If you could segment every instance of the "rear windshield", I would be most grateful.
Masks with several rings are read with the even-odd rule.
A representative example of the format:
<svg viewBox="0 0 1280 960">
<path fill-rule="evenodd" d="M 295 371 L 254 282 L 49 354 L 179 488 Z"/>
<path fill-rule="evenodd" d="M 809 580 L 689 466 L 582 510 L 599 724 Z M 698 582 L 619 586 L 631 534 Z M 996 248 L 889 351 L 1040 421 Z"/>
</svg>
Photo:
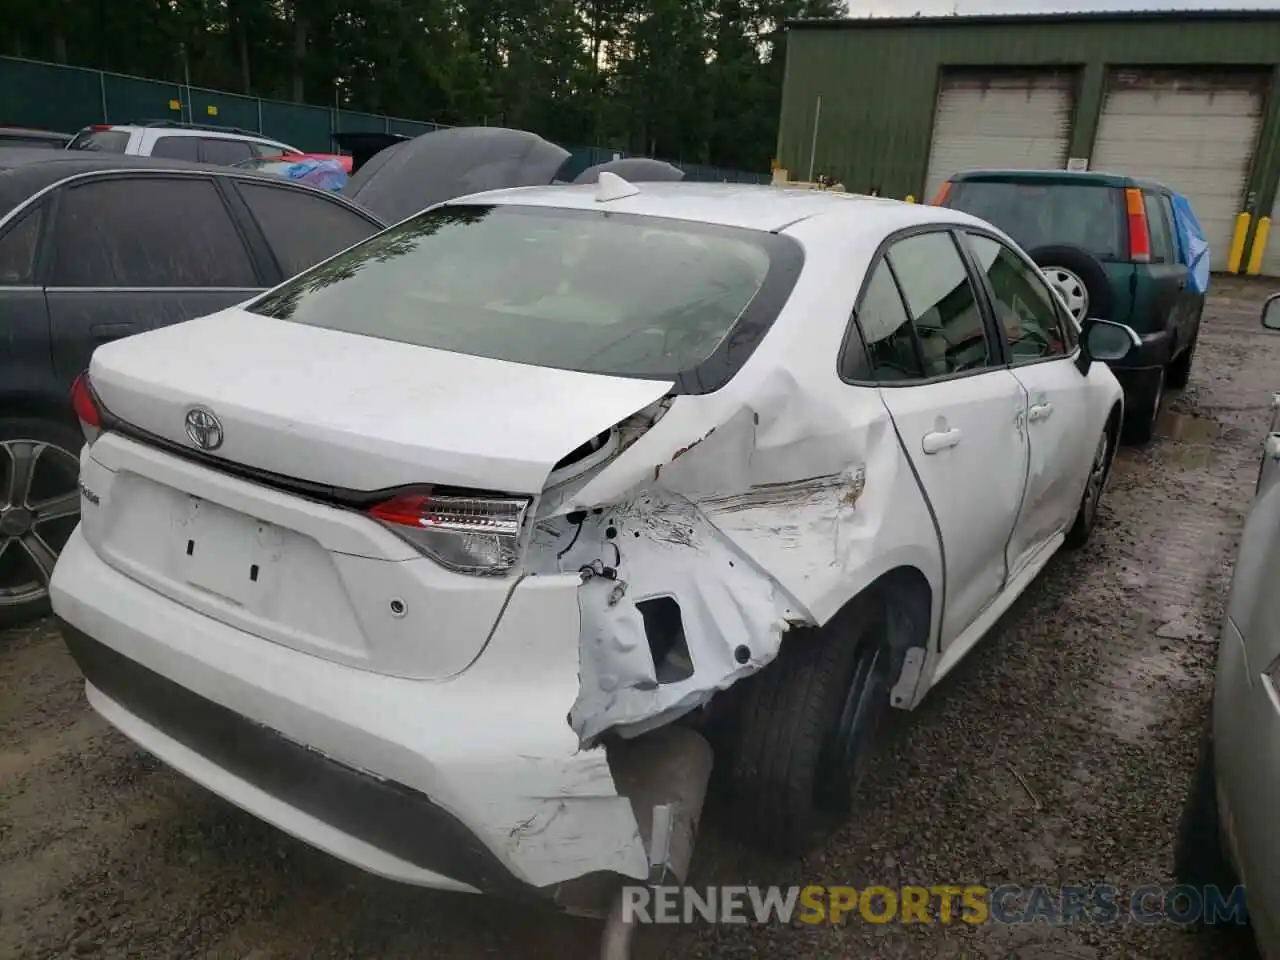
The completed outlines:
<svg viewBox="0 0 1280 960">
<path fill-rule="evenodd" d="M 1004 182 L 960 181 L 953 184 L 946 198 L 945 205 L 971 214 L 987 221 L 1004 231 L 1028 252 L 1045 245 L 1070 245 L 1080 247 L 1103 260 L 1121 260 L 1124 242 L 1121 196 L 1118 189 L 1106 185 L 1027 182 L 1018 183 Z"/>
<path fill-rule="evenodd" d="M 126 150 L 130 136 L 127 131 L 107 130 L 89 130 L 78 133 L 67 146 L 67 149 L 123 154 Z"/>
<path fill-rule="evenodd" d="M 399 224 L 298 276 L 249 305 L 251 311 L 274 318 L 482 357 L 602 374 L 667 379 L 694 370 L 713 356 L 732 351 L 739 366 L 773 316 L 788 294 L 798 271 L 799 248 L 792 240 L 767 233 L 650 217 L 542 207 L 458 205 L 435 208 Z"/>
</svg>

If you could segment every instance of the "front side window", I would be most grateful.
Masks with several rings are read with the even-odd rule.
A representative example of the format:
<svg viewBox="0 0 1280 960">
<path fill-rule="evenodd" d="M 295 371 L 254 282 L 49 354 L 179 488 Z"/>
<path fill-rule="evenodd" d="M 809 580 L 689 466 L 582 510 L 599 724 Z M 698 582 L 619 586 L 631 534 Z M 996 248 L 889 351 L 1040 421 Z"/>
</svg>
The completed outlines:
<svg viewBox="0 0 1280 960">
<path fill-rule="evenodd" d="M 951 235 L 945 231 L 907 237 L 894 244 L 886 254 L 911 316 L 918 340 L 925 377 L 936 377 L 968 372 L 988 366 L 991 361 L 991 351 L 981 310 L 962 258 Z"/>
<path fill-rule="evenodd" d="M 273 318 L 475 356 L 601 374 L 667 379 L 693 371 L 715 354 L 725 356 L 732 371 L 751 351 L 761 323 L 766 327 L 794 284 L 797 249 L 792 240 L 764 232 L 643 216 L 529 206 L 460 204 L 427 211 L 379 234 L 277 288 L 250 304 L 247 309 Z"/>
<path fill-rule="evenodd" d="M 211 164 L 230 166 L 248 159 L 253 155 L 248 143 L 244 141 L 224 138 L 201 137 L 200 142 L 200 156 L 202 161 Z"/>
<path fill-rule="evenodd" d="M 153 145 L 151 153 L 152 157 L 175 159 L 194 162 L 198 160 L 198 138 L 189 136 L 165 136 L 157 139 Z"/>
<path fill-rule="evenodd" d="M 258 285 L 252 261 L 212 180 L 201 178 L 115 177 L 68 187 L 61 196 L 57 215 L 56 254 L 50 285 L 66 287 L 216 287 L 251 288 Z"/>
<path fill-rule="evenodd" d="M 986 236 L 967 234 L 968 241 L 981 270 L 985 273 L 992 292 L 997 319 L 1009 346 L 1013 364 L 1065 355 L 1068 350 L 1062 331 L 1052 291 L 1036 272 L 1008 247 Z"/>
<path fill-rule="evenodd" d="M 1096 183 L 1065 183 L 1037 180 L 1014 182 L 962 180 L 954 183 L 945 200 L 945 205 L 974 215 L 994 225 L 1007 234 L 1025 250 L 1032 251 L 1041 246 L 1066 245 L 1081 247 L 1102 260 L 1124 259 L 1126 235 L 1124 228 L 1123 198 L 1119 189 Z"/>
</svg>

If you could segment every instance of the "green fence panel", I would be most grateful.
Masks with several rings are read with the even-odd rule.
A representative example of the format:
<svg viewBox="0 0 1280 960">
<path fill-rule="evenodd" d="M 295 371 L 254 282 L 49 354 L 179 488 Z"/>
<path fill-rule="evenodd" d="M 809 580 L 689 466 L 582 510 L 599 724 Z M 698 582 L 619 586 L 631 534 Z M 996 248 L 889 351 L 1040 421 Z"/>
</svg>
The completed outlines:
<svg viewBox="0 0 1280 960">
<path fill-rule="evenodd" d="M 307 152 L 328 152 L 333 149 L 330 137 L 332 111 L 325 108 L 267 100 L 262 100 L 262 128 L 265 135 Z"/>
<path fill-rule="evenodd" d="M 252 131 L 260 131 L 259 99 L 200 88 L 192 88 L 190 92 L 190 118 L 192 122 L 239 128 Z"/>
<path fill-rule="evenodd" d="M 181 85 L 141 79 L 108 73 L 103 75 L 105 94 L 107 123 L 126 123 L 147 120 L 186 120 L 182 108 L 174 108 L 172 104 L 185 102 L 185 95 Z"/>
<path fill-rule="evenodd" d="M 100 72 L 0 56 L 0 124 L 31 127 L 71 133 L 89 124 L 103 122 Z"/>
<path fill-rule="evenodd" d="M 369 132 L 384 133 L 387 128 L 387 120 L 384 116 L 356 111 L 342 109 L 337 111 L 335 132 L 354 132 L 365 133 Z"/>
<path fill-rule="evenodd" d="M 389 132 L 395 134 L 411 137 L 416 137 L 437 130 L 446 128 L 446 126 L 427 122 L 407 120 L 393 117 L 389 122 Z"/>
</svg>

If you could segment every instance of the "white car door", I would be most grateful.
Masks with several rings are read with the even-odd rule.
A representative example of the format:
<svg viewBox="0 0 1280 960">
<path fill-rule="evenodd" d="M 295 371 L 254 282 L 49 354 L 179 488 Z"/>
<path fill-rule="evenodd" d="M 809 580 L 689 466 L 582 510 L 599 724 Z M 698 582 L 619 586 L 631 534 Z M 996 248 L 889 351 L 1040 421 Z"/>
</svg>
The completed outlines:
<svg viewBox="0 0 1280 960">
<path fill-rule="evenodd" d="M 1010 367 L 1028 393 L 1027 434 L 1029 445 L 1029 467 L 1022 507 L 1008 545 L 1009 577 L 1015 577 L 1055 536 L 1069 528 L 1077 513 L 1099 436 L 1089 436 L 1087 377 L 1075 365 L 1076 344 L 1073 330 L 1066 330 L 1056 298 L 1035 267 L 1010 246 L 988 235 L 968 231 L 962 235 L 984 277 Z"/>
<path fill-rule="evenodd" d="M 944 648 L 975 620 L 1007 583 L 1006 547 L 1017 516 L 1026 475 L 1025 392 L 1017 379 L 1001 364 L 997 340 L 982 311 L 975 286 L 951 231 L 941 227 L 901 238 L 874 267 L 858 316 L 883 399 L 911 464 L 929 500 L 943 542 L 945 594 L 941 641 Z"/>
</svg>

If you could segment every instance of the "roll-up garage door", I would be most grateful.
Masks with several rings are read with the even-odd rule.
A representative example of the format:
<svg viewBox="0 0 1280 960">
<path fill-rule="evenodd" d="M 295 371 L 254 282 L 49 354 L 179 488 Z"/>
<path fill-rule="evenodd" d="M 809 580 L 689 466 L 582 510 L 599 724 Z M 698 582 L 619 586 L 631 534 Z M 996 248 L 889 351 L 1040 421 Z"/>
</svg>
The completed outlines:
<svg viewBox="0 0 1280 960">
<path fill-rule="evenodd" d="M 1264 78 L 1228 74 L 1224 76 L 1116 71 L 1110 76 L 1090 168 L 1158 181 L 1186 196 L 1201 223 L 1210 247 L 1212 270 L 1225 269 L 1236 217 L 1241 212 L 1262 113 Z"/>
<path fill-rule="evenodd" d="M 1060 169 L 1065 167 L 1073 103 L 1073 75 L 1069 72 L 1047 72 L 983 75 L 968 72 L 944 74 L 937 104 L 924 198 L 932 199 L 947 178 L 964 170 L 984 168 L 1009 169 Z"/>
<path fill-rule="evenodd" d="M 1271 277 L 1280 277 L 1280 229 L 1277 229 L 1276 219 L 1280 216 L 1280 190 L 1278 190 L 1269 216 L 1271 221 L 1271 231 L 1264 249 L 1260 274 Z"/>
</svg>

